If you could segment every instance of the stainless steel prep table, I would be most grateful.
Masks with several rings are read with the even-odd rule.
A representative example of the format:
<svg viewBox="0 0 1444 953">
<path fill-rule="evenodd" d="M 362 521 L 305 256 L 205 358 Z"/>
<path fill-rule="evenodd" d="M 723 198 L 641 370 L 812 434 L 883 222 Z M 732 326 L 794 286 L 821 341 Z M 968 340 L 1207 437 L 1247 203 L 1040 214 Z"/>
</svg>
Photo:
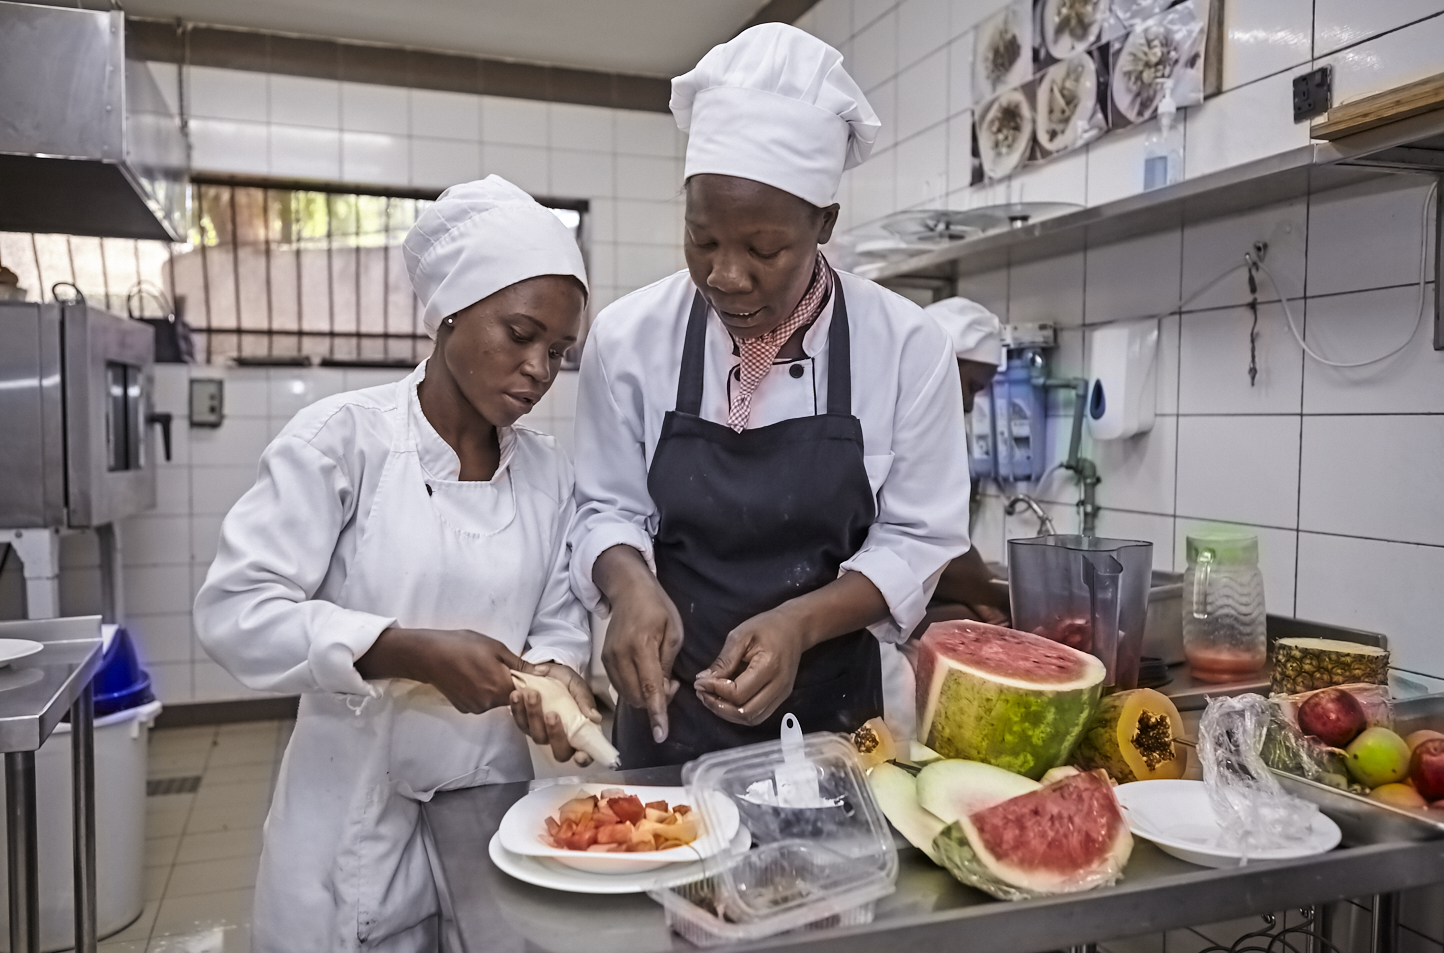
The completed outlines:
<svg viewBox="0 0 1444 953">
<path fill-rule="evenodd" d="M 962 885 L 911 847 L 901 846 L 898 891 L 878 903 L 875 921 L 867 926 L 786 935 L 734 949 L 780 949 L 834 953 L 873 953 L 906 947 L 936 953 L 1036 953 L 1133 936 L 1444 882 L 1444 841 L 1394 841 L 1344 848 L 1307 860 L 1254 864 L 1241 869 L 1211 870 L 1179 861 L 1138 838 L 1124 880 L 1115 887 L 1066 897 L 1003 903 Z M 488 843 L 506 809 L 529 790 L 526 782 L 473 788 L 439 794 L 422 809 L 452 944 L 468 953 L 543 951 L 550 953 L 643 953 L 696 948 L 667 931 L 661 907 L 644 895 L 600 896 L 564 893 L 524 884 L 495 869 L 488 856 Z M 680 768 L 620 773 L 616 780 L 637 784 L 678 784 Z"/>
<path fill-rule="evenodd" d="M 27 639 L 45 644 L 43 650 L 0 669 L 0 751 L 4 752 L 10 950 L 39 953 L 40 943 L 35 768 L 35 753 L 68 711 L 71 717 L 72 793 L 76 945 L 77 953 L 94 953 L 96 946 L 95 840 L 92 680 L 102 664 L 101 616 L 92 616 L 0 623 L 0 638 Z"/>
</svg>

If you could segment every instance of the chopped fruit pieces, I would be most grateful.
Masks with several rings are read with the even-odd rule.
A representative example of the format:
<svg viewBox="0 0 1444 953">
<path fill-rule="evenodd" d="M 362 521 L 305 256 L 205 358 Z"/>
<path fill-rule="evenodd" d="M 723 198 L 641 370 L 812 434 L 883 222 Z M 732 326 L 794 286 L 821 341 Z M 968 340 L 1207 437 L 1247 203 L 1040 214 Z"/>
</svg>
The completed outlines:
<svg viewBox="0 0 1444 953">
<path fill-rule="evenodd" d="M 637 797 L 619 789 L 607 789 L 599 795 L 575 798 L 564 803 L 555 816 L 546 818 L 542 842 L 557 849 L 597 852 L 641 852 L 662 850 L 689 845 L 697 839 L 700 829 L 699 817 L 685 803 L 670 807 L 666 801 L 643 802 Z"/>
</svg>

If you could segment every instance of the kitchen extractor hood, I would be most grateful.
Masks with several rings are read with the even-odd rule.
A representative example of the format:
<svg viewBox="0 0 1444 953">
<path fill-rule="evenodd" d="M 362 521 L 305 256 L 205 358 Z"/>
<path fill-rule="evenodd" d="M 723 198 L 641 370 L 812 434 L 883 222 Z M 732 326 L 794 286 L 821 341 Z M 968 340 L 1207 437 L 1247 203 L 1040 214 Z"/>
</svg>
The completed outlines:
<svg viewBox="0 0 1444 953">
<path fill-rule="evenodd" d="M 95 11 L 0 1 L 0 230 L 180 241 L 186 232 L 187 154 L 179 120 L 171 114 L 146 63 L 125 58 L 125 17 L 119 10 Z"/>
</svg>

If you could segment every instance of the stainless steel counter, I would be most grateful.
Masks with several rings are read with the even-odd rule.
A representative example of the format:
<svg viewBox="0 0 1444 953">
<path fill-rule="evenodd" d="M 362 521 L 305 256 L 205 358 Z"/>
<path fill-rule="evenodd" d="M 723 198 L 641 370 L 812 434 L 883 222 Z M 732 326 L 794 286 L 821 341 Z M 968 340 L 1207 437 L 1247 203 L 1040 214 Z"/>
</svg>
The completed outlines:
<svg viewBox="0 0 1444 953">
<path fill-rule="evenodd" d="M 0 639 L 26 639 L 44 644 L 43 650 L 0 669 L 0 747 L 5 760 L 6 826 L 10 951 L 39 953 L 39 915 L 35 764 L 35 754 L 67 712 L 71 715 L 72 803 L 76 946 L 77 953 L 94 953 L 96 947 L 95 840 L 92 681 L 101 666 L 100 616 L 0 623 Z"/>
<path fill-rule="evenodd" d="M 1384 894 L 1444 881 L 1444 840 L 1399 840 L 1351 845 L 1308 860 L 1252 864 L 1239 869 L 1209 870 L 1169 857 L 1148 842 L 1138 839 L 1124 879 L 1118 886 L 1067 897 L 1011 903 L 998 901 L 959 883 L 902 841 L 897 893 L 879 902 L 874 922 L 866 926 L 782 936 L 737 949 L 825 950 L 829 953 L 875 953 L 887 949 L 925 949 L 930 953 L 1034 953 L 1374 894 Z M 643 895 L 589 896 L 557 892 L 521 883 L 494 868 L 486 847 L 506 809 L 529 790 L 526 783 L 473 788 L 440 794 L 423 808 L 449 930 L 458 949 L 469 951 L 545 951 L 549 953 L 646 953 L 694 948 L 666 930 L 661 907 Z M 679 769 L 621 773 L 616 779 L 632 783 L 677 784 Z M 1421 827 L 1416 836 L 1435 836 Z"/>
</svg>

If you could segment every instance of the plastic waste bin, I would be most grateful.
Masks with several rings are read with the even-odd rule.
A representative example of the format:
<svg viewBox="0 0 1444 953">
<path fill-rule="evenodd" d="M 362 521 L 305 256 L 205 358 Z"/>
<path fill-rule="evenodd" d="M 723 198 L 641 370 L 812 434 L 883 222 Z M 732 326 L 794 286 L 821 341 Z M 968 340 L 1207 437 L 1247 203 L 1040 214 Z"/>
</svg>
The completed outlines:
<svg viewBox="0 0 1444 953">
<path fill-rule="evenodd" d="M 161 707 L 151 692 L 149 675 L 141 669 L 127 631 L 105 626 L 106 645 L 101 668 L 94 683 L 96 717 L 94 724 L 97 890 L 97 925 L 100 938 L 118 933 L 143 912 L 148 732 Z M 45 951 L 66 950 L 74 946 L 71 798 L 70 725 L 62 722 L 36 754 L 41 949 Z M 0 903 L 0 949 L 8 952 L 8 911 Z M 5 871 L 0 864 L 0 892 L 9 889 Z M 4 829 L 0 824 L 0 843 L 4 843 Z"/>
</svg>

